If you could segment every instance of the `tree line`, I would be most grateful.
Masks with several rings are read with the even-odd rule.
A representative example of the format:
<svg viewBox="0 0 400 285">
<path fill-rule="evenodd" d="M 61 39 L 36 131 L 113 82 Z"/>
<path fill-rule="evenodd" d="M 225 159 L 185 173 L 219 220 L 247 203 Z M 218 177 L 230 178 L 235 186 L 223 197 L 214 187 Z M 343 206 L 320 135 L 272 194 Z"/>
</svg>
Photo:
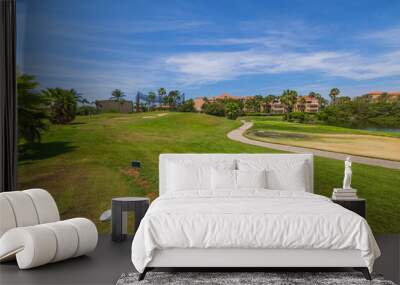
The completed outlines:
<svg viewBox="0 0 400 285">
<path fill-rule="evenodd" d="M 240 116 L 252 113 L 260 113 L 271 114 L 271 103 L 278 102 L 284 107 L 285 111 L 283 119 L 294 122 L 307 123 L 313 123 L 320 122 L 332 125 L 361 128 L 366 127 L 391 128 L 400 129 L 400 97 L 396 99 L 391 99 L 387 93 L 383 93 L 378 100 L 373 100 L 370 95 L 365 95 L 352 98 L 345 96 L 340 96 L 341 92 L 338 88 L 332 88 L 329 93 L 330 102 L 317 92 L 310 92 L 308 96 L 317 100 L 319 104 L 319 112 L 316 114 L 309 114 L 305 112 L 305 106 L 306 104 L 304 96 L 299 97 L 298 92 L 294 90 L 284 90 L 280 96 L 270 95 L 265 96 L 257 95 L 243 99 L 224 98 L 210 101 L 207 97 L 203 98 L 204 102 L 202 109 L 203 113 L 219 116 L 224 116 L 230 119 L 235 119 Z M 294 112 L 296 104 L 298 104 L 298 110 Z"/>
<path fill-rule="evenodd" d="M 138 92 L 136 96 L 135 105 L 136 112 L 142 112 L 158 110 L 166 110 L 188 112 L 193 112 L 195 111 L 193 99 L 185 100 L 185 94 L 178 90 L 173 90 L 167 91 L 167 88 L 161 87 L 156 91 L 149 91 L 147 95 Z M 119 89 L 112 90 L 112 95 L 110 99 L 121 103 L 122 104 L 125 100 L 125 93 Z"/>
<path fill-rule="evenodd" d="M 296 104 L 297 104 L 300 98 L 300 106 L 305 106 L 305 97 L 299 97 L 297 90 L 289 90 L 284 90 L 280 96 L 270 94 L 266 96 L 258 95 L 253 96 L 243 99 L 224 98 L 210 101 L 208 98 L 204 97 L 203 99 L 205 103 L 203 104 L 202 109 L 203 112 L 208 114 L 220 116 L 225 116 L 230 119 L 234 119 L 246 113 L 259 113 L 263 110 L 264 113 L 271 113 L 272 109 L 271 107 L 274 102 L 279 102 L 285 109 L 288 114 L 292 113 Z M 324 108 L 328 105 L 328 101 L 320 94 L 316 92 L 311 92 L 307 95 L 314 98 L 319 101 L 320 108 Z M 337 87 L 333 89 L 332 96 L 336 96 Z M 304 112 L 303 108 L 302 112 Z"/>
<path fill-rule="evenodd" d="M 156 92 L 150 91 L 146 97 L 146 102 L 142 109 L 142 110 L 146 110 L 151 111 L 157 109 L 167 109 L 173 111 L 193 112 L 195 111 L 193 98 L 186 101 L 185 94 L 178 90 L 173 90 L 167 91 L 167 89 L 161 86 Z M 158 105 L 155 104 L 158 103 Z"/>
<path fill-rule="evenodd" d="M 352 98 L 346 96 L 336 97 L 328 107 L 321 111 L 318 115 L 319 120 L 328 124 L 340 126 L 362 128 L 370 127 L 385 128 L 391 128 L 400 129 L 400 96 L 396 99 L 390 99 L 388 93 L 383 93 L 377 100 L 373 100 L 370 95 L 365 95 Z"/>
</svg>

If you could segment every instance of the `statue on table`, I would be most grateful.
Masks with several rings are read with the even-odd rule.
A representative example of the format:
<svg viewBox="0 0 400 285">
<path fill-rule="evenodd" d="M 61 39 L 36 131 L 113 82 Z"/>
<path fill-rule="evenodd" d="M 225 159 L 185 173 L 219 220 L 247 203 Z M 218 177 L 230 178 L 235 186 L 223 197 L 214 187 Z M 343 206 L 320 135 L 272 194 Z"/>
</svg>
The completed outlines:
<svg viewBox="0 0 400 285">
<path fill-rule="evenodd" d="M 343 183 L 343 189 L 348 190 L 353 188 L 351 188 L 352 170 L 352 162 L 350 157 L 347 157 L 345 161 L 345 167 Z"/>
</svg>

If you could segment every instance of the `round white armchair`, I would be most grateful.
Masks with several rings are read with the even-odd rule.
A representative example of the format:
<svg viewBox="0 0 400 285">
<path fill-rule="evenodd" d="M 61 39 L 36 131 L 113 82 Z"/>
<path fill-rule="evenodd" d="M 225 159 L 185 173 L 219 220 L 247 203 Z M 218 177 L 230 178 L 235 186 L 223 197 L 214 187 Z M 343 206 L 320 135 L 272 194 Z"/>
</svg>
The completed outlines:
<svg viewBox="0 0 400 285">
<path fill-rule="evenodd" d="M 83 255 L 95 249 L 98 241 L 98 235 L 96 227 L 92 221 L 84 218 L 77 218 L 61 221 L 60 220 L 58 209 L 54 200 L 48 192 L 42 189 L 31 189 L 23 191 L 1 192 L 0 194 L 0 261 L 4 261 L 16 258 L 18 265 L 20 269 L 26 269 Z"/>
</svg>

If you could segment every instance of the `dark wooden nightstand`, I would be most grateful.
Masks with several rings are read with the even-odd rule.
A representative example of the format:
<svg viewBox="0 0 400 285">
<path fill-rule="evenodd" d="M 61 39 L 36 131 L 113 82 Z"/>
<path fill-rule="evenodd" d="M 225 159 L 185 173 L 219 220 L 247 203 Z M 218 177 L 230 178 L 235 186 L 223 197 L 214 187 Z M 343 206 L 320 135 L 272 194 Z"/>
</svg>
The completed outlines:
<svg viewBox="0 0 400 285">
<path fill-rule="evenodd" d="M 366 200 L 361 198 L 356 198 L 358 199 L 346 200 L 342 200 L 332 199 L 333 202 L 342 206 L 343 207 L 356 213 L 364 218 L 366 218 Z"/>
<path fill-rule="evenodd" d="M 127 212 L 132 210 L 135 214 L 135 227 L 134 231 L 136 231 L 149 206 L 150 202 L 149 198 L 143 197 L 121 197 L 117 198 L 112 198 L 112 241 L 124 241 L 127 237 Z"/>
</svg>

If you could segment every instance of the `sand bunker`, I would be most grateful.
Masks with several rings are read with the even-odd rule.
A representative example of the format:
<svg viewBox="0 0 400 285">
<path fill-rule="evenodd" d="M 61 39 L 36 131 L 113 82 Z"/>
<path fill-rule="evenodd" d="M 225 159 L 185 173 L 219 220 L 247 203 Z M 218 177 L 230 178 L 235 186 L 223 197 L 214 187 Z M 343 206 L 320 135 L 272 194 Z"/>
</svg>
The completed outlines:
<svg viewBox="0 0 400 285">
<path fill-rule="evenodd" d="M 162 117 L 168 114 L 166 113 L 161 113 L 159 114 L 148 116 L 141 117 L 144 119 L 153 119 L 158 117 Z"/>
<path fill-rule="evenodd" d="M 381 136 L 365 135 L 335 134 L 313 134 L 288 132 L 252 130 L 246 134 L 248 137 L 263 141 L 288 145 L 318 149 L 328 151 L 348 153 L 351 154 L 372 157 L 400 161 L 400 138 L 386 137 Z"/>
</svg>

